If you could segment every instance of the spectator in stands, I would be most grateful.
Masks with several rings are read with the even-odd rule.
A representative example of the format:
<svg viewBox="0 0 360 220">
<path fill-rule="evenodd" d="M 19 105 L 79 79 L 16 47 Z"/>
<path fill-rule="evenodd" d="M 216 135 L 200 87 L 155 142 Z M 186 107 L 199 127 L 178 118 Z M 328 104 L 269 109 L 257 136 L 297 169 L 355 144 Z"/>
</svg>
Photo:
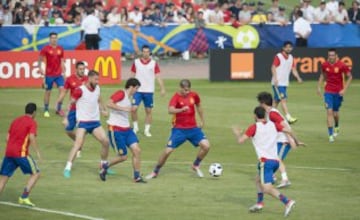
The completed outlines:
<svg viewBox="0 0 360 220">
<path fill-rule="evenodd" d="M 224 24 L 224 15 L 221 9 L 220 4 L 216 4 L 216 5 L 212 14 L 210 18 L 210 23 L 219 24 Z"/>
<path fill-rule="evenodd" d="M 23 24 L 24 20 L 24 11 L 22 6 L 18 1 L 15 5 L 14 12 L 13 20 L 13 24 Z"/>
<path fill-rule="evenodd" d="M 142 21 L 142 23 L 141 24 L 145 26 L 154 25 L 155 23 L 153 15 L 151 9 L 148 7 L 146 7 L 143 12 Z"/>
<path fill-rule="evenodd" d="M 185 17 L 188 22 L 190 23 L 194 23 L 195 21 L 195 12 L 193 7 L 191 6 L 187 8 L 185 13 Z"/>
<path fill-rule="evenodd" d="M 256 14 L 255 4 L 256 6 L 255 2 L 252 2 L 248 3 L 248 10 L 250 13 L 252 17 L 255 13 Z"/>
<path fill-rule="evenodd" d="M 230 21 L 231 26 L 234 26 L 232 27 L 237 28 L 241 26 L 241 23 L 236 19 L 236 15 L 232 14 L 229 23 Z"/>
<path fill-rule="evenodd" d="M 11 25 L 13 22 L 13 16 L 8 5 L 4 5 L 3 8 L 2 23 L 2 25 Z"/>
<path fill-rule="evenodd" d="M 349 23 L 349 18 L 348 13 L 345 7 L 345 3 L 343 2 L 339 2 L 338 9 L 335 13 L 334 11 L 334 20 L 336 23 L 343 24 Z"/>
<path fill-rule="evenodd" d="M 4 11 L 2 2 L 0 2 L 0 28 L 2 26 L 3 22 L 3 17 Z"/>
<path fill-rule="evenodd" d="M 221 11 L 222 9 L 224 23 L 226 23 L 230 22 L 232 13 L 231 12 L 229 9 L 229 4 L 227 2 L 223 2 L 221 6 Z"/>
<path fill-rule="evenodd" d="M 272 3 L 268 11 L 271 12 L 274 17 L 276 17 L 278 15 L 279 11 L 279 0 L 272 0 Z"/>
<path fill-rule="evenodd" d="M 314 12 L 314 20 L 316 23 L 327 24 L 331 21 L 331 17 L 330 12 L 326 7 L 326 5 L 325 1 L 321 1 L 319 7 L 316 8 Z"/>
<path fill-rule="evenodd" d="M 251 22 L 253 23 L 260 24 L 264 24 L 268 22 L 266 13 L 262 8 L 263 3 L 258 1 L 258 8 L 256 8 L 260 10 L 257 10 L 253 13 Z M 260 6 L 259 4 L 260 3 Z"/>
<path fill-rule="evenodd" d="M 278 15 L 274 17 L 275 22 L 279 23 L 279 25 L 283 26 L 288 24 L 289 20 L 285 12 L 285 7 L 279 7 L 279 11 Z"/>
<path fill-rule="evenodd" d="M 348 9 L 348 13 L 349 19 L 352 23 L 359 24 L 360 24 L 360 14 L 359 3 L 357 1 L 353 1 L 352 3 L 352 7 Z"/>
<path fill-rule="evenodd" d="M 46 4 L 46 1 L 45 0 L 41 0 L 39 8 L 40 12 L 40 16 L 43 17 L 44 14 L 48 15 L 49 11 L 49 9 Z"/>
<path fill-rule="evenodd" d="M 121 18 L 119 13 L 118 12 L 118 7 L 116 6 L 112 6 L 110 9 L 110 11 L 107 16 L 107 22 L 106 24 L 110 26 L 116 25 L 120 23 L 121 22 Z"/>
<path fill-rule="evenodd" d="M 81 23 L 81 39 L 85 38 L 86 49 L 89 50 L 98 50 L 99 48 L 99 42 L 101 39 L 99 35 L 100 27 L 101 27 L 101 23 L 99 18 L 95 16 L 95 12 L 94 9 L 88 9 L 88 14 L 85 18 Z"/>
<path fill-rule="evenodd" d="M 74 24 L 75 23 L 74 20 L 73 14 L 69 12 L 64 20 L 64 23 L 67 24 Z"/>
<path fill-rule="evenodd" d="M 161 11 L 161 7 L 160 5 L 156 5 L 154 9 L 153 16 L 154 23 L 158 25 L 163 26 L 164 24 L 164 17 Z"/>
<path fill-rule="evenodd" d="M 185 18 L 184 14 L 180 11 L 178 11 L 176 16 L 174 18 L 174 22 L 178 24 L 184 24 L 189 23 L 187 19 Z"/>
<path fill-rule="evenodd" d="M 241 24 L 246 25 L 244 24 L 249 24 L 251 21 L 251 16 L 252 18 L 251 12 L 250 12 L 248 7 L 248 3 L 245 2 L 244 4 L 243 2 L 242 9 L 239 13 L 238 17 Z"/>
<path fill-rule="evenodd" d="M 239 14 L 242 9 L 242 0 L 236 0 L 235 4 L 233 6 L 229 7 L 229 11 L 230 10 L 232 14 L 236 16 L 236 20 L 239 20 Z"/>
<path fill-rule="evenodd" d="M 262 1 L 258 1 L 257 4 L 256 14 L 257 13 L 263 12 L 262 13 L 262 14 L 266 14 L 266 10 L 264 8 L 264 3 Z"/>
<path fill-rule="evenodd" d="M 338 9 L 338 1 L 336 0 L 330 0 L 326 3 L 326 7 L 329 11 L 332 18 L 333 18 L 334 15 Z"/>
<path fill-rule="evenodd" d="M 63 19 L 60 15 L 60 13 L 61 12 L 57 11 L 53 13 L 54 24 L 57 25 L 62 25 L 64 24 L 64 20 Z"/>
<path fill-rule="evenodd" d="M 312 31 L 311 27 L 309 22 L 303 18 L 303 13 L 300 9 L 299 11 L 297 11 L 296 19 L 293 25 L 293 29 L 296 39 L 296 46 L 299 47 L 307 47 L 308 43 L 308 38 L 310 35 Z"/>
<path fill-rule="evenodd" d="M 95 9 L 94 10 L 94 16 L 98 18 L 102 24 L 105 20 L 105 12 L 103 8 L 102 2 L 98 1 L 100 2 L 95 2 L 94 5 Z M 86 9 L 83 5 L 81 8 Z"/>
<path fill-rule="evenodd" d="M 128 23 L 128 11 L 126 7 L 122 7 L 120 10 L 120 23 L 124 25 Z"/>
<path fill-rule="evenodd" d="M 290 14 L 289 18 L 291 23 L 294 23 L 296 19 L 297 15 L 297 13 L 300 9 L 301 7 L 299 5 L 295 5 L 297 6 L 294 6 L 294 8 Z"/>
<path fill-rule="evenodd" d="M 271 23 L 275 22 L 275 18 L 272 12 L 268 11 L 266 15 L 267 23 Z"/>
<path fill-rule="evenodd" d="M 143 16 L 141 11 L 140 11 L 139 7 L 135 6 L 131 12 L 129 14 L 129 22 L 136 25 L 138 29 L 142 21 Z"/>
<path fill-rule="evenodd" d="M 303 13 L 303 18 L 310 22 L 311 24 L 314 20 L 314 13 L 315 9 L 311 4 L 311 0 L 303 0 L 303 4 L 301 8 L 301 9 Z"/>
<path fill-rule="evenodd" d="M 30 10 L 26 10 L 24 13 L 24 20 L 23 24 L 26 25 L 32 25 L 36 23 L 34 21 L 30 19 Z"/>
<path fill-rule="evenodd" d="M 164 23 L 174 23 L 175 21 L 174 19 L 175 15 L 173 11 L 169 10 L 164 17 Z"/>
</svg>

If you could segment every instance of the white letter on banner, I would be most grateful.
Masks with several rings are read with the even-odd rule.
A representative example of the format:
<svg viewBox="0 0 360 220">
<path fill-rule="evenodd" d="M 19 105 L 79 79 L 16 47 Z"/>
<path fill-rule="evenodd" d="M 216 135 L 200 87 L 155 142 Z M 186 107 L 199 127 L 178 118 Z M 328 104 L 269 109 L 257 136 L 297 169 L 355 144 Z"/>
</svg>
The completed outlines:
<svg viewBox="0 0 360 220">
<path fill-rule="evenodd" d="M 7 62 L 1 62 L 0 65 L 0 79 L 8 79 L 12 77 L 13 73 L 13 67 L 11 63 Z M 7 71 L 4 70 L 6 69 Z"/>
</svg>

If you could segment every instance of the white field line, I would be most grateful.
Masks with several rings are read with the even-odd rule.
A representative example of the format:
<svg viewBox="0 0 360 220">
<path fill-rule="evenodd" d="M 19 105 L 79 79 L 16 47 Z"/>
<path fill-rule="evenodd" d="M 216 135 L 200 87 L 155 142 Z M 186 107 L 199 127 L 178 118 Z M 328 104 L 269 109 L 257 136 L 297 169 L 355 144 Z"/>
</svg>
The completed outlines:
<svg viewBox="0 0 360 220">
<path fill-rule="evenodd" d="M 59 211 L 55 210 L 48 209 L 36 207 L 30 207 L 14 203 L 10 202 L 0 201 L 0 204 L 3 205 L 11 206 L 21 208 L 25 208 L 31 210 L 48 213 L 51 213 L 61 215 L 74 217 L 83 219 L 94 220 L 105 220 L 102 218 L 92 217 L 90 216 L 79 214 L 68 212 Z"/>
<path fill-rule="evenodd" d="M 298 166 L 292 166 L 288 165 L 287 167 L 295 169 L 312 170 L 320 170 L 339 171 L 350 171 L 353 170 L 348 168 L 332 167 L 318 167 Z M 220 163 L 224 166 L 231 167 L 253 167 L 257 166 L 255 161 L 254 164 L 249 164 L 229 163 Z M 170 162 L 166 162 L 166 164 L 183 165 L 187 165 L 192 163 L 191 161 L 185 162 L 187 161 L 168 161 Z M 97 163 L 100 161 L 93 160 L 89 160 L 77 159 L 75 163 Z M 48 161 L 42 161 L 45 163 L 64 163 L 65 166 L 66 161 L 60 160 L 50 160 Z M 156 164 L 156 161 L 141 161 L 142 163 L 149 164 Z M 210 163 L 201 163 L 206 165 L 210 165 Z"/>
</svg>

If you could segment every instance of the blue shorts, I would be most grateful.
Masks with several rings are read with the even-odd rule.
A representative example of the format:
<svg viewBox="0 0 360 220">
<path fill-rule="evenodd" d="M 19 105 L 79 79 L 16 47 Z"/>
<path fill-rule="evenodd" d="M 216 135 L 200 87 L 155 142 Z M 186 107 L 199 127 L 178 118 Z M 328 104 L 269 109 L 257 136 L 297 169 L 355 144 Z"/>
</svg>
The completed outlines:
<svg viewBox="0 0 360 220">
<path fill-rule="evenodd" d="M 278 156 L 281 160 L 285 160 L 285 159 L 287 155 L 291 149 L 291 147 L 289 143 L 285 143 L 279 142 L 277 143 L 278 151 Z"/>
<path fill-rule="evenodd" d="M 62 75 L 53 77 L 45 76 L 45 89 L 48 90 L 52 90 L 53 84 L 54 83 L 56 84 L 58 88 L 64 86 L 64 79 Z"/>
<path fill-rule="evenodd" d="M 277 86 L 279 87 L 272 86 L 272 87 L 274 94 L 274 99 L 277 103 L 278 102 L 283 99 L 287 99 L 287 87 L 285 86 Z"/>
<path fill-rule="evenodd" d="M 187 140 L 191 142 L 193 146 L 197 147 L 202 140 L 207 139 L 205 135 L 200 128 L 196 127 L 197 128 L 184 129 L 176 128 L 172 128 L 171 134 L 167 144 L 167 146 L 172 148 L 176 148 L 182 144 Z"/>
<path fill-rule="evenodd" d="M 64 129 L 67 131 L 73 131 L 76 126 L 76 110 L 73 110 L 69 111 L 69 112 L 67 116 L 68 124 L 68 126 Z"/>
<path fill-rule="evenodd" d="M 273 183 L 273 176 L 279 167 L 279 161 L 275 160 L 262 160 L 262 161 L 258 163 L 258 170 L 261 182 L 261 184 Z"/>
<path fill-rule="evenodd" d="M 118 155 L 123 156 L 127 155 L 127 147 L 129 147 L 133 144 L 136 143 L 140 142 L 139 141 L 136 135 L 131 128 L 130 130 L 122 131 L 113 131 L 109 130 L 108 133 L 109 140 L 112 147 L 118 154 Z"/>
<path fill-rule="evenodd" d="M 343 100 L 343 96 L 340 95 L 336 93 L 325 93 L 324 96 L 325 105 L 326 109 L 331 109 L 336 112 L 338 112 L 341 106 Z"/>
<path fill-rule="evenodd" d="M 153 93 L 149 93 L 137 92 L 133 95 L 133 100 L 132 105 L 139 106 L 142 100 L 144 103 L 145 108 L 153 108 Z"/>
<path fill-rule="evenodd" d="M 30 155 L 26 157 L 4 157 L 1 168 L 0 173 L 0 175 L 11 177 L 17 168 L 20 167 L 23 173 L 26 174 L 34 174 L 40 172 L 40 171 L 36 163 Z"/>
<path fill-rule="evenodd" d="M 86 132 L 91 134 L 93 131 L 95 129 L 101 126 L 101 125 L 100 121 L 92 121 L 90 122 L 79 122 L 78 127 L 78 128 L 82 128 L 86 130 Z"/>
</svg>

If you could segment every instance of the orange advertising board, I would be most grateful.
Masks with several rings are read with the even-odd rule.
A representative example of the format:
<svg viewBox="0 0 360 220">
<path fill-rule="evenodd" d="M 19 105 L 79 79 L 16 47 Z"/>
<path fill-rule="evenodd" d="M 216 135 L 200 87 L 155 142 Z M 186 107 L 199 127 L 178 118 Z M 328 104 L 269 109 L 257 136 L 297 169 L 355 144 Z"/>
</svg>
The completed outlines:
<svg viewBox="0 0 360 220">
<path fill-rule="evenodd" d="M 254 53 L 231 53 L 231 79 L 254 79 Z"/>
<path fill-rule="evenodd" d="M 43 80 L 43 76 L 39 74 L 38 60 L 39 52 L 27 51 L 29 52 L 14 52 L 11 51 L 7 52 L 0 52 L 0 88 L 13 87 L 41 87 Z M 100 84 L 116 84 L 121 82 L 121 51 L 99 51 L 91 50 L 92 51 L 81 50 L 77 51 L 65 51 L 65 66 L 66 72 L 63 74 L 67 77 L 75 72 L 75 63 L 78 61 L 83 61 L 87 67 L 87 71 L 93 69 L 100 73 Z"/>
</svg>

